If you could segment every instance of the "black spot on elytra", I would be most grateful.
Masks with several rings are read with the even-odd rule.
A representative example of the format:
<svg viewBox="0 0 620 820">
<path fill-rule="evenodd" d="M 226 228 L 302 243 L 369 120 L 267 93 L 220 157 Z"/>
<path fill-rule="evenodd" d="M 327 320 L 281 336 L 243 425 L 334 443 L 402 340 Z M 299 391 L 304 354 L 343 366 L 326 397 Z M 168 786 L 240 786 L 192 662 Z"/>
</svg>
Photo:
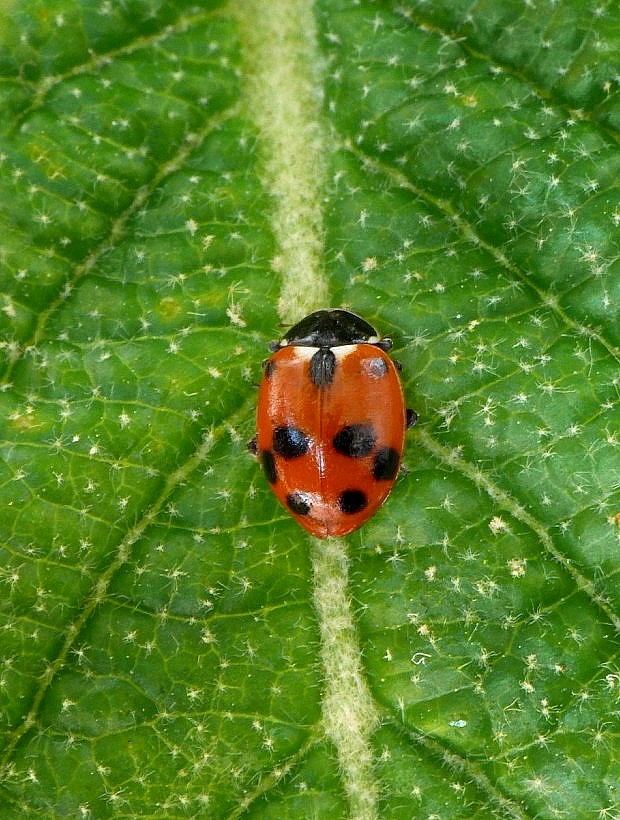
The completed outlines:
<svg viewBox="0 0 620 820">
<path fill-rule="evenodd" d="M 268 379 L 272 377 L 273 374 L 276 369 L 276 362 L 272 359 L 266 359 L 263 364 L 263 373 L 264 377 Z"/>
<path fill-rule="evenodd" d="M 373 477 L 378 480 L 391 480 L 396 476 L 399 464 L 399 453 L 393 449 L 388 447 L 383 447 L 377 451 L 374 458 Z"/>
<path fill-rule="evenodd" d="M 364 456 L 371 452 L 375 445 L 376 439 L 374 428 L 369 424 L 361 423 L 348 425 L 342 428 L 336 435 L 333 440 L 333 445 L 338 452 L 344 455 L 354 458 L 359 458 Z"/>
<path fill-rule="evenodd" d="M 273 485 L 277 482 L 277 476 L 274 457 L 272 452 L 268 450 L 261 451 L 260 458 L 265 475 L 269 483 Z"/>
<path fill-rule="evenodd" d="M 311 505 L 307 497 L 302 493 L 298 492 L 294 492 L 287 495 L 286 499 L 287 505 L 291 511 L 299 515 L 306 516 L 310 511 Z"/>
<path fill-rule="evenodd" d="M 353 514 L 361 511 L 367 506 L 368 500 L 364 492 L 356 489 L 350 489 L 342 492 L 338 500 L 338 506 L 341 511 L 346 514 Z"/>
<path fill-rule="evenodd" d="M 310 377 L 314 385 L 319 388 L 328 386 L 332 383 L 336 367 L 336 358 L 332 350 L 326 347 L 322 347 L 313 355 L 310 361 Z"/>
<path fill-rule="evenodd" d="M 273 448 L 276 454 L 287 460 L 297 458 L 307 453 L 310 445 L 310 438 L 301 430 L 291 425 L 276 427 L 273 434 Z"/>
</svg>

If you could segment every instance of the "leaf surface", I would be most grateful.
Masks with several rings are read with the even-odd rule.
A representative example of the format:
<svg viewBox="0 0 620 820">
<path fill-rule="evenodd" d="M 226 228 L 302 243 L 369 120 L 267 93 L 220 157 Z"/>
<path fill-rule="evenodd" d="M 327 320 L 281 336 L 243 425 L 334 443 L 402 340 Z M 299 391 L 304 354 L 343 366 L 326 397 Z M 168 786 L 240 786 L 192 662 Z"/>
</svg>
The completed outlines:
<svg viewBox="0 0 620 820">
<path fill-rule="evenodd" d="M 571 0 L 547 3 L 389 2 L 239 2 L 29 0 L 0 10 L 0 357 L 0 664 L 2 817 L 27 817 L 616 817 L 620 810 L 618 608 L 620 484 L 618 391 L 620 232 L 620 31 L 612 6 Z M 256 380 L 270 340 L 307 311 L 326 305 L 352 308 L 393 338 L 409 405 L 420 415 L 409 437 L 404 470 L 386 504 L 363 529 L 341 542 L 313 542 L 279 507 L 244 444 L 253 435 Z"/>
</svg>

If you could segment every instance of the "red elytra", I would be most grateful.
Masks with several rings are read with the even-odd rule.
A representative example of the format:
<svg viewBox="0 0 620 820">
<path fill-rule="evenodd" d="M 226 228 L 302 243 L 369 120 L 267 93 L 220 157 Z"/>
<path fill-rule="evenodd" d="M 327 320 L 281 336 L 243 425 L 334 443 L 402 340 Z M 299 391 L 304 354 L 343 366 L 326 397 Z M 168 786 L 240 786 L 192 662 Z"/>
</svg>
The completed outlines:
<svg viewBox="0 0 620 820">
<path fill-rule="evenodd" d="M 381 339 L 374 328 L 359 316 L 345 310 L 320 310 L 309 315 L 290 330 L 264 363 L 257 410 L 257 433 L 249 447 L 256 453 L 276 497 L 301 526 L 316 537 L 343 536 L 357 529 L 375 514 L 393 487 L 400 466 L 407 427 L 415 421 L 415 414 L 406 408 L 397 366 L 385 352 L 391 348 L 390 339 Z"/>
</svg>

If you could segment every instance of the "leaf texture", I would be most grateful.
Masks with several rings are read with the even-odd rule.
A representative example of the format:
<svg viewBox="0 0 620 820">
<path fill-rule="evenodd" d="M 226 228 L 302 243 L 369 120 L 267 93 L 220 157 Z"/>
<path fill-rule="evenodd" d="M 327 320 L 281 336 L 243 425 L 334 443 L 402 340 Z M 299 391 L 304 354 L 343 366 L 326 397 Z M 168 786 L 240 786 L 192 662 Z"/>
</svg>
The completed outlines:
<svg viewBox="0 0 620 820">
<path fill-rule="evenodd" d="M 348 0 L 186 3 L 181 0 L 29 1 L 0 9 L 0 695 L 0 809 L 3 817 L 410 817 L 609 818 L 619 816 L 618 665 L 620 174 L 620 30 L 613 4 L 563 0 L 494 3 Z M 394 492 L 375 518 L 343 542 L 314 543 L 279 507 L 244 444 L 253 435 L 256 381 L 270 341 L 302 313 L 328 305 L 351 308 L 393 338 L 409 404 L 419 415 Z"/>
</svg>

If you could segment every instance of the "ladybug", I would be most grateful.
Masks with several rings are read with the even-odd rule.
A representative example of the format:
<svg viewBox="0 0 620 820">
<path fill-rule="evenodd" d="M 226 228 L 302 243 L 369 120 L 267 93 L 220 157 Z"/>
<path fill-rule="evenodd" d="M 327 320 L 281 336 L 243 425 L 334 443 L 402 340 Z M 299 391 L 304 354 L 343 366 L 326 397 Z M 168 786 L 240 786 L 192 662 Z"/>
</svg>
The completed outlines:
<svg viewBox="0 0 620 820">
<path fill-rule="evenodd" d="M 343 536 L 357 529 L 375 514 L 393 487 L 400 466 L 406 431 L 416 420 L 416 414 L 405 406 L 398 365 L 386 354 L 393 344 L 390 339 L 380 337 L 370 324 L 354 313 L 340 309 L 323 309 L 312 313 L 291 328 L 281 341 L 272 344 L 272 355 L 264 361 L 257 410 L 257 434 L 247 446 L 260 460 L 267 479 L 279 501 L 302 527 L 317 537 Z"/>
</svg>

